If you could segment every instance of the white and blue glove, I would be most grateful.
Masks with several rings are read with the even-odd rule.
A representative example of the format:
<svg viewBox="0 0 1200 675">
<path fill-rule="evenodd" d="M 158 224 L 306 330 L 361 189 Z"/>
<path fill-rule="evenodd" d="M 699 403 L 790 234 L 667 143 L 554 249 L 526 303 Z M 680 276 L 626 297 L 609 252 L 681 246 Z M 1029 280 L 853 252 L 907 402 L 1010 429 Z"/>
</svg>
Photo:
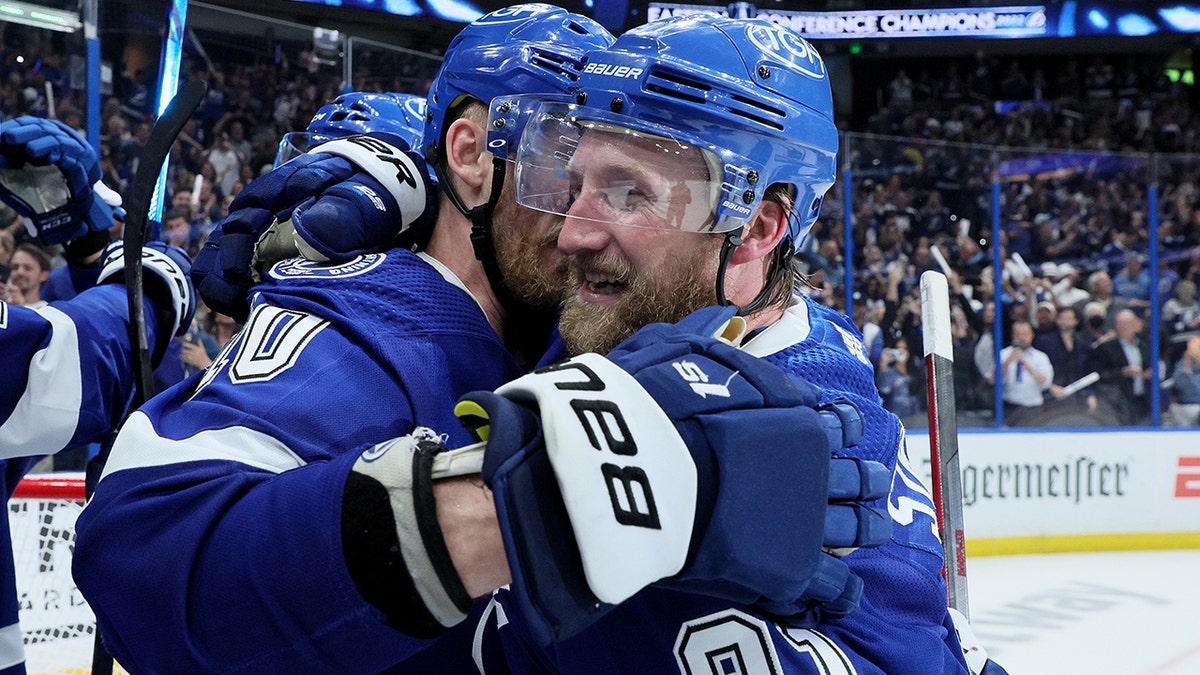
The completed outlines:
<svg viewBox="0 0 1200 675">
<path fill-rule="evenodd" d="M 359 255 L 398 246 L 424 246 L 436 216 L 436 197 L 420 155 L 408 150 L 406 141 L 392 134 L 381 132 L 329 141 L 252 181 L 230 205 L 230 214 L 214 230 L 193 264 L 193 280 L 208 306 L 244 322 L 249 312 L 247 293 L 263 271 L 280 260 L 301 255 L 313 261 L 346 261 Z"/>
<path fill-rule="evenodd" d="M 97 153 L 78 133 L 60 121 L 31 117 L 20 117 L 0 124 L 0 199 L 18 212 L 25 222 L 30 234 L 45 244 L 57 244 L 80 238 L 90 233 L 106 231 L 112 227 L 114 216 L 124 219 L 120 196 L 100 182 L 102 171 Z"/>
<path fill-rule="evenodd" d="M 847 614 L 857 608 L 863 582 L 831 551 L 882 545 L 890 538 L 891 520 L 883 511 L 864 505 L 889 493 L 891 475 L 883 464 L 837 456 L 861 438 L 864 418 L 850 402 L 821 406 L 819 389 L 713 337 L 735 310 L 715 307 L 695 313 L 678 324 L 647 326 L 605 357 L 588 353 L 515 380 L 495 391 L 468 394 L 455 411 L 488 442 L 481 475 L 492 489 L 513 581 L 511 587 L 517 607 L 543 644 L 569 637 L 649 584 L 723 598 L 802 625 Z"/>
<path fill-rule="evenodd" d="M 174 335 L 183 335 L 188 329 L 197 308 L 196 293 L 189 275 L 191 264 L 189 256 L 183 249 L 158 241 L 146 242 L 142 250 L 143 279 L 145 295 L 153 304 L 159 318 L 155 335 L 155 344 L 152 353 L 152 363 L 156 364 L 160 362 L 168 344 Z M 116 240 L 104 251 L 97 285 L 108 283 L 124 283 L 124 243 Z"/>
</svg>

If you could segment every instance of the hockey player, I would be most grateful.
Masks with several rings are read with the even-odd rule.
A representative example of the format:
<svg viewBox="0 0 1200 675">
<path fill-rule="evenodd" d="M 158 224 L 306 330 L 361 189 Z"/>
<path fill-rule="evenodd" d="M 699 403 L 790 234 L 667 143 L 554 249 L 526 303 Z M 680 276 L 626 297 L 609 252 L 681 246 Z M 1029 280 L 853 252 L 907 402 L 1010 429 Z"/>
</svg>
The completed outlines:
<svg viewBox="0 0 1200 675">
<path fill-rule="evenodd" d="M 473 389 L 493 389 L 523 373 L 500 336 L 511 317 L 504 302 L 526 292 L 500 269 L 506 292 L 493 287 L 469 242 L 491 240 L 502 257 L 507 236 L 531 241 L 535 255 L 554 255 L 553 216 L 531 222 L 499 190 L 504 181 L 486 148 L 486 99 L 519 91 L 565 92 L 578 76 L 583 50 L 605 47 L 612 38 L 587 18 L 542 5 L 522 5 L 493 13 L 468 27 L 449 48 L 442 85 L 432 88 L 430 137 L 454 208 L 443 209 L 422 255 L 398 248 L 331 266 L 293 259 L 276 265 L 258 287 L 246 328 L 203 375 L 152 400 L 123 427 L 93 500 L 79 520 L 74 575 L 96 613 L 112 654 L 130 670 L 381 672 L 465 672 L 467 667 L 531 672 L 542 667 L 612 671 L 632 654 L 619 655 L 621 621 L 589 614 L 593 606 L 576 607 L 584 650 L 541 646 L 537 625 L 523 617 L 520 632 L 501 631 L 505 594 L 470 605 L 469 601 L 507 582 L 508 575 L 490 495 L 470 476 L 431 483 L 432 466 L 408 464 L 407 474 L 420 477 L 422 501 L 416 504 L 405 470 L 379 442 L 427 426 L 452 448 L 473 440 L 450 411 L 458 397 Z M 869 465 L 854 463 L 830 478 L 829 446 L 853 441 L 859 417 L 846 407 L 816 412 L 816 390 L 694 334 L 705 363 L 731 363 L 747 373 L 699 411 L 688 406 L 656 415 L 681 470 L 668 521 L 674 553 L 694 554 L 680 587 L 720 591 L 791 612 L 815 598 L 854 605 L 855 585 L 843 565 L 819 552 L 822 540 L 850 546 L 874 541 L 873 513 L 832 505 L 825 520 L 826 501 L 851 500 L 878 487 Z M 727 446 L 701 422 L 727 398 L 737 402 L 729 411 L 762 410 L 781 426 L 763 425 L 762 418 L 712 415 L 712 430 L 796 432 L 786 443 L 809 460 L 813 490 L 765 489 L 767 504 L 806 504 L 814 516 L 802 522 L 722 521 L 730 530 L 708 529 L 710 514 L 737 501 L 717 492 L 711 463 L 695 468 L 685 454 Z M 780 597 L 756 597 L 753 569 L 725 582 L 695 560 L 721 565 L 736 524 L 761 538 L 794 544 L 802 530 L 805 574 L 774 578 Z M 639 616 L 676 603 L 729 607 L 721 597 L 663 590 L 637 599 Z M 760 467 L 730 449 L 721 456 L 739 469 L 726 477 L 722 488 L 743 499 L 753 492 Z M 378 159 L 419 171 L 394 152 Z M 684 561 L 675 557 L 657 578 L 679 572 Z M 520 479 L 520 465 L 489 474 Z M 618 359 L 626 371 L 642 372 L 629 355 Z M 797 470 L 790 467 L 767 473 L 793 480 Z M 564 540 L 557 550 L 570 557 L 575 544 Z M 653 658 L 674 660 L 669 644 Z"/>
<path fill-rule="evenodd" d="M 0 197 L 23 217 L 32 235 L 42 243 L 65 243 L 69 257 L 104 253 L 97 273 L 99 285 L 70 299 L 35 309 L 0 304 L 0 351 L 5 361 L 0 373 L 0 489 L 6 498 L 40 457 L 105 437 L 115 429 L 127 411 L 134 389 L 127 295 L 123 282 L 123 247 L 118 243 L 105 250 L 115 214 L 121 218 L 120 197 L 99 184 L 99 157 L 76 132 L 54 120 L 19 118 L 0 124 Z M 186 254 L 155 243 L 143 252 L 146 284 L 145 316 L 155 364 L 160 360 L 173 335 L 187 328 L 196 307 Z M 0 673 L 24 673 L 24 658 L 8 518 L 0 520 L 0 662 Z"/>
<path fill-rule="evenodd" d="M 249 290 L 275 262 L 302 254 L 311 261 L 347 261 L 361 254 L 379 252 L 394 247 L 423 248 L 437 213 L 436 203 L 425 203 L 425 195 L 433 190 L 423 158 L 414 151 L 421 145 L 425 104 L 423 97 L 393 93 L 346 93 L 319 109 L 303 134 L 309 138 L 301 144 L 284 136 L 274 171 L 251 182 L 230 205 L 230 215 L 215 227 L 193 265 L 193 278 L 207 305 L 244 323 L 249 313 Z M 399 176 L 397 170 L 413 166 L 423 169 L 412 176 Z M 310 149 L 297 157 L 289 153 L 302 144 Z M 328 143 L 356 135 L 355 142 Z M 405 155 L 407 162 L 390 159 Z"/>
<path fill-rule="evenodd" d="M 123 283 L 123 249 L 119 243 L 109 246 L 99 267 L 97 286 L 71 299 L 35 310 L 0 303 L 0 347 L 7 367 L 0 371 L 0 456 L 11 457 L 51 454 L 66 447 L 93 441 L 112 431 L 124 415 L 133 389 L 126 292 Z M 0 197 L 22 215 L 32 235 L 45 244 L 63 243 L 77 251 L 105 250 L 115 213 L 122 215 L 119 195 L 99 186 L 99 157 L 77 133 L 56 120 L 17 118 L 0 126 Z M 188 274 L 191 264 L 181 251 L 152 243 L 143 253 L 147 284 L 147 326 L 156 364 L 173 336 L 185 331 L 195 310 L 195 298 Z"/>
<path fill-rule="evenodd" d="M 823 194 L 835 179 L 837 141 L 828 76 L 819 54 L 799 36 L 770 22 L 698 16 L 649 24 L 627 32 L 607 51 L 590 53 L 576 93 L 564 98 L 511 97 L 493 101 L 494 129 L 524 131 L 520 137 L 496 138 L 493 143 L 517 148 L 517 202 L 566 217 L 557 245 L 568 256 L 571 289 L 558 327 L 569 353 L 609 350 L 650 321 L 673 321 L 713 302 L 738 306 L 750 329 L 740 348 L 820 386 L 826 397 L 847 396 L 865 413 L 866 435 L 847 455 L 882 461 L 894 471 L 887 507 L 894 521 L 892 539 L 883 548 L 859 550 L 843 559 L 865 581 L 862 608 L 847 617 L 794 629 L 785 622 L 746 622 L 733 631 L 728 610 L 658 623 L 664 645 L 674 644 L 681 672 L 723 672 L 721 663 L 752 658 L 765 666 L 757 673 L 968 673 L 947 605 L 932 501 L 908 462 L 900 420 L 883 409 L 859 333 L 849 319 L 795 292 L 790 262 L 815 221 Z M 634 650 L 648 672 L 666 672 L 669 662 L 652 663 L 644 650 Z M 972 652 L 974 673 L 982 669 L 987 654 Z M 629 621 L 631 633 L 652 628 Z"/>
</svg>

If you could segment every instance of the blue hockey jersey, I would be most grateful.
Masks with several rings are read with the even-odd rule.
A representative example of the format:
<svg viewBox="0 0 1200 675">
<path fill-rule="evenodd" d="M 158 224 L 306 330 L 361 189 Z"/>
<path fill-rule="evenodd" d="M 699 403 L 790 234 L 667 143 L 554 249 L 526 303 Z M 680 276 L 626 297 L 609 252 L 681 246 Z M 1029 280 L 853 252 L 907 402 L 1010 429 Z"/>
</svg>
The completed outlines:
<svg viewBox="0 0 1200 675">
<path fill-rule="evenodd" d="M 418 424 L 444 432 L 448 446 L 466 445 L 473 440 L 453 415 L 454 402 L 468 391 L 495 388 L 521 374 L 475 300 L 434 259 L 398 249 L 330 267 L 296 259 L 278 264 L 259 287 L 248 322 L 208 369 L 146 403 L 122 428 L 92 500 L 79 518 L 73 572 L 116 659 L 133 672 L 377 672 L 423 648 L 428 642 L 408 639 L 386 626 L 382 614 L 361 598 L 345 566 L 340 529 L 341 497 L 347 475 L 364 447 L 408 433 Z"/>
<path fill-rule="evenodd" d="M 966 675 L 968 671 L 946 607 L 946 586 L 941 575 L 942 555 L 931 498 L 908 462 L 900 420 L 883 408 L 858 330 L 845 316 L 800 295 L 781 320 L 749 340 L 743 349 L 823 388 L 825 401 L 845 396 L 859 406 L 866 419 L 866 434 L 858 446 L 842 451 L 849 455 L 878 461 L 893 469 L 892 494 L 875 506 L 887 509 L 894 521 L 892 541 L 877 549 L 861 549 L 843 558 L 865 582 L 861 609 L 844 618 L 825 622 L 813 630 L 778 625 L 752 609 L 701 596 L 648 587 L 578 635 L 544 650 L 534 646 L 520 624 L 521 616 L 509 608 L 506 591 L 501 590 L 428 649 L 388 673 L 572 673 L 596 675 L 611 673 L 705 675 L 750 674 L 827 675 Z"/>
<path fill-rule="evenodd" d="M 0 304 L 0 354 L 4 355 L 5 367 L 0 369 L 0 457 L 45 455 L 102 438 L 118 425 L 131 399 L 134 383 L 128 325 L 128 308 L 125 288 L 121 285 L 108 285 L 90 289 L 68 302 L 55 303 L 36 309 Z M 155 342 L 155 311 L 147 300 L 146 313 L 150 343 Z"/>
<path fill-rule="evenodd" d="M 5 362 L 0 371 L 0 489 L 6 500 L 21 479 L 42 456 L 104 438 L 118 425 L 130 402 L 134 386 L 125 286 L 110 285 L 88 290 L 68 302 L 57 302 L 37 309 L 0 303 L 0 350 Z M 15 583 L 9 519 L 0 519 L 0 633 L 0 675 L 25 673 L 21 629 L 18 623 L 18 601 Z M 156 315 L 148 302 L 146 312 L 150 341 L 154 340 Z"/>
<path fill-rule="evenodd" d="M 281 263 L 262 287 L 248 323 L 207 372 L 149 402 L 123 429 L 94 498 L 79 520 L 74 572 L 117 659 L 134 672 L 543 673 L 966 673 L 954 639 L 945 631 L 945 589 L 929 497 L 904 463 L 902 427 L 881 406 L 856 332 L 846 320 L 801 300 L 782 321 L 757 336 L 747 348 L 827 388 L 826 396 L 851 395 L 867 414 L 868 436 L 853 451 L 896 468 L 891 511 L 897 526 L 892 542 L 877 551 L 858 551 L 846 558 L 868 584 L 862 611 L 813 631 L 780 627 L 752 610 L 709 597 L 647 588 L 575 637 L 542 650 L 507 607 L 506 589 L 476 603 L 469 617 L 433 641 L 400 635 L 357 593 L 341 555 L 340 496 L 347 475 L 364 446 L 426 426 L 447 434 L 450 447 L 470 442 L 450 413 L 456 398 L 473 389 L 492 389 L 520 374 L 475 303 L 446 272 L 408 252 L 394 251 L 332 268 L 296 262 Z M 818 378 L 803 370 L 827 368 Z"/>
</svg>

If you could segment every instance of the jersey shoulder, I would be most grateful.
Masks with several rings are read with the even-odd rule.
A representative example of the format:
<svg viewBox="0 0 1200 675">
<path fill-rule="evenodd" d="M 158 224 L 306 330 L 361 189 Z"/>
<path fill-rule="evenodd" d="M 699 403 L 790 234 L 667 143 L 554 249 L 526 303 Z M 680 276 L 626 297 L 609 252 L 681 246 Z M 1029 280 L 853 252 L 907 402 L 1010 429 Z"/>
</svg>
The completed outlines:
<svg viewBox="0 0 1200 675">
<path fill-rule="evenodd" d="M 387 252 L 363 255 L 344 263 L 317 263 L 298 258 L 282 261 L 272 268 L 262 284 L 254 289 L 261 299 L 277 306 L 309 312 L 335 321 L 357 322 L 371 325 L 375 331 L 400 332 L 404 334 L 458 332 L 494 334 L 475 299 L 422 257 L 404 249 L 394 249 Z"/>
<path fill-rule="evenodd" d="M 787 371 L 823 388 L 827 398 L 848 395 L 863 399 L 855 402 L 881 403 L 875 383 L 873 367 L 867 355 L 860 332 L 848 318 L 832 309 L 802 296 L 798 296 L 798 301 L 789 308 L 784 319 L 777 323 L 779 329 L 792 334 L 781 349 L 763 357 Z"/>
</svg>

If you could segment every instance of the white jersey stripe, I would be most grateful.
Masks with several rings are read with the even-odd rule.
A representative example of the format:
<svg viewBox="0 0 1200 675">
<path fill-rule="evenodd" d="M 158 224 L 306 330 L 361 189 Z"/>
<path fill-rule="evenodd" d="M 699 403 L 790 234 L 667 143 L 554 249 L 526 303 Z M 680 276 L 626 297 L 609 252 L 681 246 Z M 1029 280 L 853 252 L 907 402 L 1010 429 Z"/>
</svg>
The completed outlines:
<svg viewBox="0 0 1200 675">
<path fill-rule="evenodd" d="M 244 427 L 234 427 L 203 431 L 179 441 L 158 436 L 146 414 L 139 411 L 131 415 L 118 436 L 106 465 L 102 478 L 125 469 L 160 466 L 193 461 L 229 460 L 272 473 L 279 473 L 307 464 L 298 455 L 278 440 L 267 435 Z"/>
<path fill-rule="evenodd" d="M 53 453 L 65 447 L 75 433 L 82 402 L 82 383 L 77 328 L 68 316 L 55 308 L 47 306 L 35 311 L 52 325 L 51 339 L 45 348 L 37 352 L 29 363 L 27 386 L 9 418 L 0 427 L 0 459 Z"/>
</svg>

